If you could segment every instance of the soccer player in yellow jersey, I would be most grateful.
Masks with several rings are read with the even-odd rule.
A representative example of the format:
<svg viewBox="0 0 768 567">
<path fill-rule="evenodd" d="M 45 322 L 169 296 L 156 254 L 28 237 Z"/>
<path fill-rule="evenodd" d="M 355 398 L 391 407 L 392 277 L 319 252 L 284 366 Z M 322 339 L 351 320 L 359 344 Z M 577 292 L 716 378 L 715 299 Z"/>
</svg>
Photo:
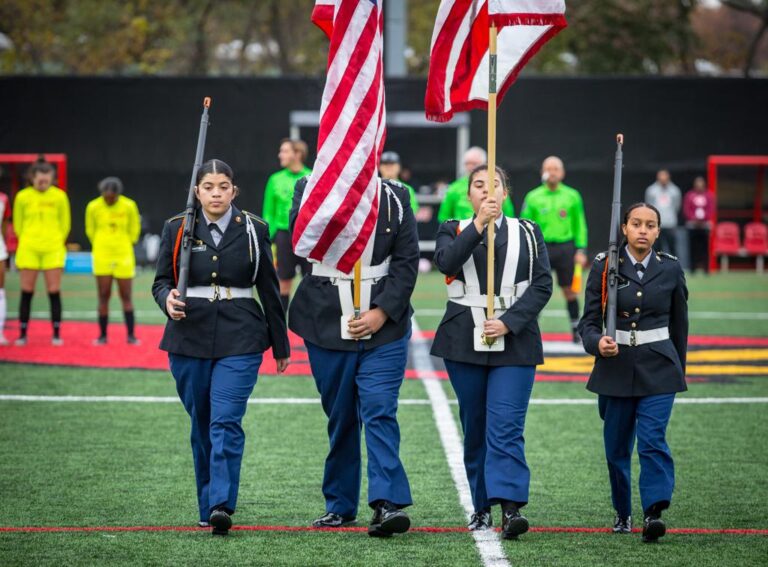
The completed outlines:
<svg viewBox="0 0 768 567">
<path fill-rule="evenodd" d="M 101 346 L 107 343 L 108 312 L 113 280 L 117 281 L 118 290 L 122 304 L 127 332 L 127 340 L 129 344 L 139 344 L 134 333 L 135 322 L 132 301 L 132 280 L 135 275 L 135 258 L 133 246 L 138 240 L 140 233 L 140 220 L 138 208 L 135 201 L 123 195 L 123 184 L 118 177 L 107 177 L 100 182 L 98 186 L 101 196 L 93 200 L 87 205 L 85 217 L 87 235 L 92 244 L 93 272 L 96 278 L 98 297 L 98 315 L 100 335 L 93 343 Z"/>
<path fill-rule="evenodd" d="M 18 246 L 16 254 L 16 265 L 20 272 L 21 299 L 20 304 L 20 335 L 15 344 L 19 346 L 27 345 L 27 332 L 30 316 L 31 304 L 38 273 L 43 272 L 49 297 L 53 332 L 52 345 L 61 346 L 60 330 L 62 309 L 60 292 L 62 275 L 66 257 L 66 242 L 71 226 L 70 204 L 67 194 L 53 184 L 55 172 L 54 167 L 41 156 L 30 168 L 29 175 L 31 185 L 19 191 L 14 200 L 13 219 L 14 229 L 18 237 Z"/>
</svg>

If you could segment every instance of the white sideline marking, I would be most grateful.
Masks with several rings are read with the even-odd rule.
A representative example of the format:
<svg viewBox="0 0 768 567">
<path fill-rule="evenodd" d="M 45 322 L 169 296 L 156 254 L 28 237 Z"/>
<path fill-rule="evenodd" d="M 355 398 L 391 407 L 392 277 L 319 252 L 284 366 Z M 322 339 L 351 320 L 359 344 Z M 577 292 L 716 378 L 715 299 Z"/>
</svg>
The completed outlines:
<svg viewBox="0 0 768 567">
<path fill-rule="evenodd" d="M 426 340 L 422 336 L 414 316 L 412 323 L 411 351 L 413 363 L 427 392 L 452 477 L 459 495 L 459 499 L 468 519 L 474 511 L 470 490 L 463 462 L 463 445 L 450 403 L 432 364 Z M 512 567 L 502 548 L 500 537 L 495 530 L 471 532 L 484 567 Z"/>
<path fill-rule="evenodd" d="M 179 398 L 172 396 L 87 396 L 65 395 L 56 396 L 50 395 L 22 395 L 0 394 L 0 401 L 47 402 L 109 403 L 179 403 Z M 676 397 L 675 404 L 697 405 L 714 404 L 763 404 L 768 403 L 768 397 Z M 320 398 L 250 398 L 247 404 L 256 405 L 315 405 L 320 403 Z M 596 398 L 532 398 L 529 405 L 559 406 L 576 405 L 596 405 Z M 399 399 L 399 405 L 427 406 L 432 404 L 431 399 Z M 446 398 L 446 402 L 450 405 L 456 405 L 458 401 Z"/>
<path fill-rule="evenodd" d="M 688 315 L 690 319 L 717 319 L 740 320 L 768 320 L 768 312 L 743 312 L 711 311 L 689 311 Z M 446 309 L 423 308 L 416 310 L 416 316 L 443 316 Z M 541 317 L 546 317 L 559 318 L 567 316 L 565 310 L 557 309 L 548 309 L 541 312 Z M 42 316 L 46 317 L 49 315 L 46 311 Z"/>
</svg>

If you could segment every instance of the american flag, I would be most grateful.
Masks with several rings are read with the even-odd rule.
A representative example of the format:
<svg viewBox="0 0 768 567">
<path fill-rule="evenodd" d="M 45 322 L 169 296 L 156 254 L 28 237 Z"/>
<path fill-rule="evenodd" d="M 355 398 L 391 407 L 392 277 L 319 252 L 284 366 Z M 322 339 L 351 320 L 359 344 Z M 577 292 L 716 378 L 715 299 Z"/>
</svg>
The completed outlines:
<svg viewBox="0 0 768 567">
<path fill-rule="evenodd" d="M 551 38 L 566 27 L 564 0 L 441 0 L 433 32 L 425 106 L 428 119 L 441 122 L 449 121 L 455 113 L 477 108 L 487 109 L 489 86 L 489 26 L 493 21 L 498 29 L 497 58 L 497 106 L 530 58 Z"/>
<path fill-rule="evenodd" d="M 317 0 L 311 19 L 330 37 L 327 78 L 321 104 L 317 159 L 305 189 L 293 233 L 294 252 L 299 256 L 316 260 L 348 273 L 360 257 L 375 227 L 378 210 L 378 165 L 385 132 L 385 110 L 382 59 L 382 9 L 380 3 L 373 0 Z"/>
</svg>

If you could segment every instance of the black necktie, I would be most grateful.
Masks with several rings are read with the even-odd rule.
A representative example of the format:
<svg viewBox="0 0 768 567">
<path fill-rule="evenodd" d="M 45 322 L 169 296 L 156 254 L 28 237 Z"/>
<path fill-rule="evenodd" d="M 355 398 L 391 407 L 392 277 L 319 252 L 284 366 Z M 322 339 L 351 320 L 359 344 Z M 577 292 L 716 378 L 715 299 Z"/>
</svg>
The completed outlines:
<svg viewBox="0 0 768 567">
<path fill-rule="evenodd" d="M 219 226 L 215 223 L 210 223 L 208 226 L 210 232 L 215 244 L 218 245 L 223 235 Z"/>
<path fill-rule="evenodd" d="M 638 262 L 634 266 L 640 278 L 644 275 L 645 268 L 643 264 Z"/>
</svg>

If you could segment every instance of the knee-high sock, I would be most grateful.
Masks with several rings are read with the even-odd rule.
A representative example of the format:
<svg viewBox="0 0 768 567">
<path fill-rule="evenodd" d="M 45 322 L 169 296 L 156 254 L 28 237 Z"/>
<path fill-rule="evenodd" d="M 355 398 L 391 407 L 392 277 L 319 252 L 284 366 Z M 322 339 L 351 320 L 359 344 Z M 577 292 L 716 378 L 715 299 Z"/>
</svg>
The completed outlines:
<svg viewBox="0 0 768 567">
<path fill-rule="evenodd" d="M 567 309 L 572 328 L 574 331 L 576 328 L 578 323 L 579 315 L 579 306 L 578 299 L 575 299 L 567 301 Z"/>
<path fill-rule="evenodd" d="M 128 337 L 133 337 L 134 335 L 135 323 L 134 310 L 124 311 L 124 316 L 127 333 Z"/>
<path fill-rule="evenodd" d="M 33 292 L 26 292 L 22 291 L 21 295 L 19 311 L 20 331 L 20 337 L 22 338 L 26 337 L 30 317 L 32 297 L 33 297 Z"/>
<path fill-rule="evenodd" d="M 62 305 L 60 292 L 56 292 L 54 293 L 49 293 L 50 308 L 51 314 L 51 320 L 53 328 L 53 334 L 54 338 L 59 338 L 60 328 L 62 317 Z"/>
<path fill-rule="evenodd" d="M 108 315 L 98 315 L 98 321 L 100 332 L 100 337 L 105 339 L 107 335 L 108 321 Z"/>
<path fill-rule="evenodd" d="M 6 316 L 6 296 L 4 288 L 0 288 L 0 336 L 2 336 L 4 331 Z"/>
</svg>

